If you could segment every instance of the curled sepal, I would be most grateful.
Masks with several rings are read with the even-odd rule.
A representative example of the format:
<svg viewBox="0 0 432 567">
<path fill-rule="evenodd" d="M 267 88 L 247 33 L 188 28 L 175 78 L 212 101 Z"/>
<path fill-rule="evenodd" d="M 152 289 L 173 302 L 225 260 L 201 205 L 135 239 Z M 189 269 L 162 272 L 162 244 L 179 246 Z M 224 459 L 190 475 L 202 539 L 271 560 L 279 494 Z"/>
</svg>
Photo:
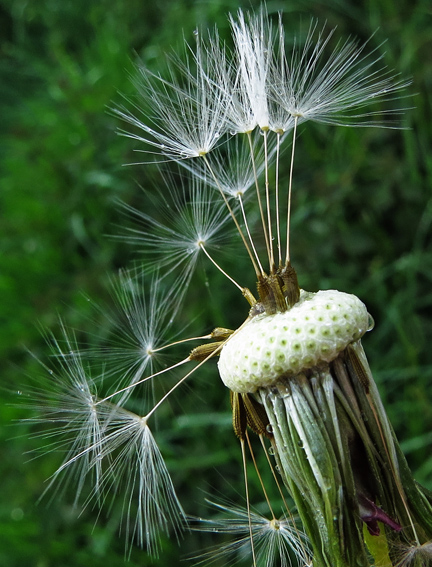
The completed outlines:
<svg viewBox="0 0 432 567">
<path fill-rule="evenodd" d="M 246 430 L 248 425 L 252 431 L 258 435 L 263 435 L 269 438 L 272 438 L 269 428 L 269 421 L 263 405 L 259 402 L 251 394 L 241 394 L 231 391 L 230 396 L 233 415 L 233 428 L 236 435 L 239 439 L 244 440 L 246 436 Z"/>
</svg>

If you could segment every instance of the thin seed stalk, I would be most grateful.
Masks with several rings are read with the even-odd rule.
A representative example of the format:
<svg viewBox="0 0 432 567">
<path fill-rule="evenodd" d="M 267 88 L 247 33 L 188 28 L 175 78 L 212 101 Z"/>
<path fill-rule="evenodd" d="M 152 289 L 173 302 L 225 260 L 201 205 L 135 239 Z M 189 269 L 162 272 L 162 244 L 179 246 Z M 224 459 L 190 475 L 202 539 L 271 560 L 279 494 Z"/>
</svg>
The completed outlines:
<svg viewBox="0 0 432 567">
<path fill-rule="evenodd" d="M 432 539 L 432 499 L 415 481 L 400 448 L 385 412 L 377 389 L 372 377 L 361 343 L 357 341 L 346 348 L 334 361 L 281 380 L 275 385 L 260 390 L 259 395 L 264 406 L 272 429 L 274 453 L 282 479 L 294 501 L 313 550 L 314 567 L 367 567 L 371 565 L 391 567 L 399 564 L 400 550 L 423 545 Z"/>
</svg>

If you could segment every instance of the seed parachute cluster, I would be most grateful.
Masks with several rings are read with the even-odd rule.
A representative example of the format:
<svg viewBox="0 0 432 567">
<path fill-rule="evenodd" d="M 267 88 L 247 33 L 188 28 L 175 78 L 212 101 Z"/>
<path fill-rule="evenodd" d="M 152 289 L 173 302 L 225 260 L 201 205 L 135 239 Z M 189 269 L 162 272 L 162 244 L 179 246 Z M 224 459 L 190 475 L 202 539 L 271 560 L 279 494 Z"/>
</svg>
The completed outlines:
<svg viewBox="0 0 432 567">
<path fill-rule="evenodd" d="M 84 507 L 95 504 L 115 511 L 118 498 L 123 515 L 118 528 L 134 543 L 157 555 L 159 534 L 179 534 L 188 522 L 153 433 L 163 422 L 165 403 L 183 384 L 199 377 L 199 369 L 212 358 L 219 358 L 219 374 L 230 393 L 234 431 L 241 446 L 246 506 L 214 505 L 222 517 L 198 521 L 204 531 L 233 535 L 234 541 L 202 555 L 202 562 L 244 556 L 254 566 L 369 567 L 374 560 L 385 566 L 426 565 L 431 561 L 432 504 L 430 495 L 415 483 L 388 421 L 359 339 L 373 326 L 364 304 L 353 295 L 332 290 L 313 293 L 301 290 L 290 254 L 292 193 L 298 128 L 310 121 L 339 126 L 399 127 L 394 120 L 403 110 L 396 102 L 407 83 L 385 68 L 379 55 L 366 55 L 366 46 L 349 40 L 331 46 L 334 34 L 312 22 L 305 42 L 291 41 L 292 49 L 287 52 L 282 17 L 274 24 L 264 11 L 230 17 L 232 46 L 220 40 L 217 32 L 195 33 L 196 45 L 186 45 L 184 57 L 169 56 L 166 73 L 156 74 L 140 65 L 136 82 L 138 97 L 113 111 L 131 129 L 122 133 L 137 142 L 146 159 L 176 166 L 147 198 L 157 204 L 155 216 L 125 204 L 122 209 L 139 225 L 128 230 L 125 240 L 137 245 L 145 260 L 128 272 L 123 272 L 114 288 L 118 314 L 109 310 L 108 327 L 96 347 L 79 349 L 72 332 L 64 330 L 63 340 L 50 339 L 55 354 L 47 370 L 46 382 L 39 382 L 32 404 L 45 428 L 39 435 L 66 454 L 49 485 L 76 483 Z M 235 330 L 219 326 L 199 337 L 180 338 L 174 324 L 199 259 L 210 262 L 244 299 L 244 319 Z M 237 246 L 233 254 L 235 264 L 243 253 L 252 271 L 240 282 L 224 268 L 223 252 L 232 253 L 226 238 Z M 254 467 L 263 503 L 258 514 L 251 505 L 248 470 Z M 261 475 L 251 433 L 257 434 L 269 471 Z M 289 170 L 283 180 L 282 152 L 288 148 Z M 280 503 L 277 507 L 264 478 L 273 478 L 272 488 Z M 245 286 L 251 275 L 257 279 L 256 292 Z M 141 284 L 151 276 L 150 294 Z"/>
</svg>

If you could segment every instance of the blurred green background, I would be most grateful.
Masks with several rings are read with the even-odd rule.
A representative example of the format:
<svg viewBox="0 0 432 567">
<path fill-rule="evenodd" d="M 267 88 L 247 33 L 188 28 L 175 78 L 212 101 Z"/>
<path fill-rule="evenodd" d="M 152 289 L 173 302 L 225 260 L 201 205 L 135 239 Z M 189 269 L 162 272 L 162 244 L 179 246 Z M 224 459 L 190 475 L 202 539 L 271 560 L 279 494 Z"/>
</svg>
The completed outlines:
<svg viewBox="0 0 432 567">
<path fill-rule="evenodd" d="M 133 247 L 110 238 L 124 221 L 114 203 L 117 198 L 143 208 L 140 186 L 151 187 L 156 171 L 142 166 L 122 167 L 135 159 L 133 141 L 115 134 L 120 125 L 107 109 L 134 92 L 129 77 L 137 56 L 155 70 L 166 52 L 191 38 L 197 24 L 205 28 L 217 24 L 223 37 L 229 36 L 226 14 L 240 7 L 258 7 L 259 2 L 160 0 L 0 0 L 0 292 L 0 341 L 3 402 L 0 407 L 1 430 L 0 567 L 123 566 L 125 544 L 117 534 L 119 524 L 89 509 L 82 515 L 72 507 L 73 493 L 36 504 L 58 462 L 54 454 L 33 460 L 27 452 L 38 448 L 30 426 L 15 422 L 27 414 L 18 404 L 31 376 L 38 375 L 38 364 L 26 349 L 42 359 L 48 355 L 39 327 L 58 330 L 58 314 L 71 327 L 86 330 L 93 315 L 83 292 L 97 301 L 109 301 L 106 282 L 113 273 L 139 256 Z M 296 162 L 292 257 L 304 289 L 334 288 L 360 295 L 376 321 L 375 329 L 363 342 L 388 412 L 417 480 L 432 489 L 432 268 L 431 237 L 432 205 L 431 96 L 432 90 L 432 6 L 430 1 L 386 0 L 267 1 L 271 14 L 283 9 L 288 34 L 315 16 L 343 38 L 350 34 L 364 41 L 374 32 L 371 49 L 386 39 L 384 62 L 413 81 L 405 119 L 406 130 L 348 129 L 309 125 L 302 129 Z M 228 396 L 213 366 L 193 380 L 193 391 L 185 389 L 168 425 L 161 424 L 162 436 L 169 446 L 168 464 L 185 510 L 192 515 L 206 515 L 203 501 L 206 493 L 244 494 L 239 449 L 231 431 Z M 214 325 L 236 326 L 247 311 L 221 277 L 204 263 L 193 282 L 178 325 L 191 321 L 203 333 Z M 188 533 L 179 549 L 175 541 L 163 540 L 163 552 L 154 565 L 178 565 L 181 558 L 216 540 Z M 144 551 L 132 549 L 130 565 L 151 565 Z"/>
</svg>

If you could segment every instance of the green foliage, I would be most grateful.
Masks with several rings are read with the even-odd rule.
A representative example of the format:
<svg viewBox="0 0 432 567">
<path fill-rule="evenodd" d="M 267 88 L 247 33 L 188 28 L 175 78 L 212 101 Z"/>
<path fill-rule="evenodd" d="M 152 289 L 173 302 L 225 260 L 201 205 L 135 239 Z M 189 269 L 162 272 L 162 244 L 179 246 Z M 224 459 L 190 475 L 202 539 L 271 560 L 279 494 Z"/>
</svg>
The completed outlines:
<svg viewBox="0 0 432 567">
<path fill-rule="evenodd" d="M 134 94 L 130 79 L 136 54 L 152 69 L 157 69 L 165 52 L 191 36 L 195 26 L 219 26 L 222 35 L 229 31 L 225 13 L 259 2 L 162 0 L 158 2 L 97 0 L 93 2 L 3 0 L 0 4 L 0 116 L 0 210 L 1 214 L 0 267 L 0 349 L 3 361 L 2 378 L 7 402 L 0 407 L 2 456 L 0 470 L 3 485 L 0 513 L 0 563 L 13 567 L 32 565 L 40 567 L 124 565 L 124 545 L 118 536 L 119 523 L 100 517 L 89 507 L 82 516 L 70 506 L 74 497 L 37 501 L 56 466 L 56 455 L 28 461 L 27 451 L 37 448 L 37 440 L 30 440 L 32 425 L 9 425 L 27 414 L 17 403 L 26 395 L 26 375 L 35 375 L 38 365 L 25 348 L 43 358 L 46 349 L 38 327 L 58 328 L 58 313 L 72 328 L 92 330 L 92 302 L 85 301 L 82 292 L 99 302 L 107 299 L 106 282 L 110 274 L 139 257 L 138 251 L 105 235 L 119 233 L 124 220 L 114 202 L 119 198 L 150 213 L 137 185 L 150 188 L 157 178 L 155 168 L 125 168 L 121 165 L 138 160 L 131 141 L 114 133 L 121 125 L 106 109 Z M 432 428 L 431 224 L 432 220 L 431 77 L 430 2 L 374 0 L 295 1 L 268 1 L 268 11 L 286 10 L 286 28 L 296 33 L 300 22 L 306 29 L 311 16 L 338 28 L 338 38 L 352 34 L 364 41 L 376 30 L 369 47 L 376 48 L 386 37 L 384 63 L 413 80 L 412 97 L 407 99 L 406 130 L 338 129 L 308 125 L 301 131 L 296 158 L 292 256 L 302 287 L 311 290 L 333 288 L 359 295 L 375 318 L 376 328 L 363 342 L 393 425 L 419 481 L 432 488 L 432 458 L 428 449 Z M 211 364 L 183 390 L 176 406 L 161 417 L 162 446 L 186 512 L 206 515 L 199 492 L 218 492 L 237 499 L 243 492 L 239 451 L 230 427 L 228 396 Z M 217 324 L 236 328 L 248 310 L 213 267 L 201 264 L 180 317 L 180 326 L 189 324 L 204 333 Z M 180 555 L 175 541 L 165 540 L 158 565 L 176 564 Z M 198 534 L 186 534 L 181 555 L 197 548 Z M 144 552 L 133 548 L 130 565 L 147 565 L 149 560 Z M 241 273 L 244 267 L 235 259 L 230 273 Z"/>
</svg>

